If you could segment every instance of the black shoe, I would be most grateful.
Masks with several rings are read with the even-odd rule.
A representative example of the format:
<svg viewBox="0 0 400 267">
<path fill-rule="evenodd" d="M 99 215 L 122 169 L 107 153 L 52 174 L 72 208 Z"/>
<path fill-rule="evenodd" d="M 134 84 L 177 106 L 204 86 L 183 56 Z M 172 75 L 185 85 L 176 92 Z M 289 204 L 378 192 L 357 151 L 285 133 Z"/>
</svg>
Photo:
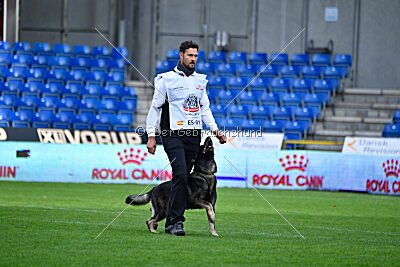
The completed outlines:
<svg viewBox="0 0 400 267">
<path fill-rule="evenodd" d="M 185 233 L 183 228 L 183 224 L 182 222 L 178 222 L 173 225 L 169 225 L 169 226 L 165 228 L 165 233 L 171 234 L 177 236 L 185 236 Z"/>
</svg>

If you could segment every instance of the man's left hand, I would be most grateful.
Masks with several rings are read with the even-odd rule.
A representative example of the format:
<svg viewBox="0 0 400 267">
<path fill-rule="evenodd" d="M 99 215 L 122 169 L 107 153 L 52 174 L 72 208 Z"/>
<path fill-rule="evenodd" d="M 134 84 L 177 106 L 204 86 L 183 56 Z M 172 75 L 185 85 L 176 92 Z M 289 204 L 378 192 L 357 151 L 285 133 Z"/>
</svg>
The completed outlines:
<svg viewBox="0 0 400 267">
<path fill-rule="evenodd" d="M 226 143 L 227 139 L 225 135 L 221 132 L 218 130 L 215 132 L 216 137 L 219 139 L 220 144 L 222 144 Z"/>
</svg>

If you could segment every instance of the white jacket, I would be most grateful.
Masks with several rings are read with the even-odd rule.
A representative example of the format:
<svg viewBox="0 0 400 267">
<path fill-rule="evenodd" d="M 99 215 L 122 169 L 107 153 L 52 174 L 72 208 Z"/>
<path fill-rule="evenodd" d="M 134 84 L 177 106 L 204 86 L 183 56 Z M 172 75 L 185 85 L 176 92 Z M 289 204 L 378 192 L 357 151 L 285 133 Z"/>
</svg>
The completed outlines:
<svg viewBox="0 0 400 267">
<path fill-rule="evenodd" d="M 157 75 L 154 83 L 155 89 L 151 106 L 146 121 L 146 129 L 148 136 L 155 136 L 156 128 L 160 130 L 161 108 L 164 103 L 168 100 L 169 106 L 170 130 L 189 129 L 202 129 L 202 121 L 212 132 L 218 129 L 209 106 L 209 100 L 206 91 L 207 80 L 205 75 L 194 72 L 191 76 L 187 76 L 175 67 L 174 71 L 171 71 Z"/>
</svg>

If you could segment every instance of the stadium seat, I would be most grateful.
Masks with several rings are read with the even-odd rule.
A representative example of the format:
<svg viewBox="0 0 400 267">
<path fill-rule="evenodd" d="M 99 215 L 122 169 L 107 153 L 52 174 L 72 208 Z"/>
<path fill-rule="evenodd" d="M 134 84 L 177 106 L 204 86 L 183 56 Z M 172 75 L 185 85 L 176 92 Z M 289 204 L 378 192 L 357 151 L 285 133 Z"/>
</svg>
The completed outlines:
<svg viewBox="0 0 400 267">
<path fill-rule="evenodd" d="M 6 53 L 0 53 L 0 65 L 5 66 L 7 68 L 8 68 L 10 64 L 11 66 L 12 56 L 13 55 Z"/>
<path fill-rule="evenodd" d="M 226 84 L 227 82 L 225 77 L 215 76 L 211 76 L 209 77 L 208 78 L 208 82 L 207 86 L 209 89 L 214 88 L 220 89 L 224 89 L 226 88 Z"/>
<path fill-rule="evenodd" d="M 171 49 L 167 51 L 167 55 L 166 57 L 167 61 L 172 61 L 176 63 L 180 60 L 179 50 L 175 49 Z"/>
<path fill-rule="evenodd" d="M 86 97 L 81 100 L 80 108 L 87 109 L 91 110 L 96 111 L 98 110 L 99 102 L 99 101 L 97 97 L 89 96 L 91 97 Z"/>
<path fill-rule="evenodd" d="M 0 41 L 0 52 L 3 53 L 7 53 L 11 54 L 12 50 L 11 44 L 7 41 Z"/>
<path fill-rule="evenodd" d="M 71 126 L 69 122 L 54 122 L 52 126 L 52 128 L 61 129 L 71 129 Z"/>
<path fill-rule="evenodd" d="M 310 124 L 309 121 L 288 121 L 284 126 L 284 132 L 286 133 L 299 134 L 300 137 L 305 137 L 309 128 Z"/>
<path fill-rule="evenodd" d="M 9 95 L 5 94 L 0 96 L 0 107 L 9 107 L 14 108 L 18 100 L 19 99 L 17 95 Z"/>
<path fill-rule="evenodd" d="M 396 110 L 394 113 L 393 118 L 393 123 L 395 124 L 400 123 L 400 110 Z"/>
<path fill-rule="evenodd" d="M 32 64 L 33 59 L 32 55 L 26 54 L 16 54 L 18 55 L 14 55 L 11 59 L 11 65 L 14 66 L 25 66 L 29 68 Z"/>
<path fill-rule="evenodd" d="M 89 130 L 91 129 L 91 125 L 87 123 L 80 123 L 76 122 L 72 124 L 72 128 L 75 130 Z"/>
<path fill-rule="evenodd" d="M 33 122 L 43 122 L 52 123 L 55 121 L 55 117 L 54 110 L 50 109 L 42 109 L 35 113 L 34 119 L 33 117 Z"/>
<path fill-rule="evenodd" d="M 95 58 L 90 60 L 90 70 L 94 71 L 95 70 L 108 71 L 108 67 L 110 62 L 110 60 L 106 58 Z"/>
<path fill-rule="evenodd" d="M 294 106 L 298 107 L 302 105 L 302 100 L 299 96 L 299 95 L 292 93 L 284 93 L 280 99 L 281 105 L 284 106 Z"/>
<path fill-rule="evenodd" d="M 246 119 L 240 118 L 234 118 L 226 117 L 224 122 L 223 125 L 226 130 L 235 131 L 241 129 L 241 126 L 245 120 Z"/>
<path fill-rule="evenodd" d="M 246 119 L 248 115 L 248 109 L 241 105 L 236 105 L 232 104 L 227 107 L 228 111 L 228 116 L 232 118 L 237 118 L 235 117 L 244 118 Z"/>
<path fill-rule="evenodd" d="M 32 54 L 32 52 L 31 47 L 29 42 L 14 42 L 13 47 L 13 53 L 16 54 Z"/>
<path fill-rule="evenodd" d="M 382 135 L 384 137 L 400 137 L 400 124 L 398 123 L 396 124 L 386 124 L 384 127 Z"/>
<path fill-rule="evenodd" d="M 49 77 L 49 71 L 44 67 L 33 67 L 26 73 L 26 77 L 27 81 L 34 80 L 38 80 L 43 82 L 47 80 Z"/>
<path fill-rule="evenodd" d="M 339 72 L 340 73 L 342 78 L 347 78 L 349 74 L 349 71 L 347 66 L 336 66 L 336 68 Z"/>
<path fill-rule="evenodd" d="M 33 121 L 32 123 L 32 127 L 35 128 L 51 128 L 51 123 L 47 122 L 37 121 Z"/>
<path fill-rule="evenodd" d="M 242 130 L 247 131 L 256 131 L 262 129 L 261 125 L 254 120 L 250 119 L 251 120 L 245 120 L 242 124 L 241 126 Z"/>
<path fill-rule="evenodd" d="M 158 74 L 170 71 L 174 69 L 176 65 L 177 64 L 170 64 L 174 62 L 162 61 L 158 61 L 156 67 L 156 74 Z"/>
<path fill-rule="evenodd" d="M 95 120 L 96 118 L 95 112 L 92 110 L 80 110 L 76 116 L 78 122 L 81 123 L 86 123 L 91 125 Z"/>
<path fill-rule="evenodd" d="M 86 76 L 87 74 L 85 70 L 81 69 L 74 69 L 69 72 L 66 73 L 66 75 L 65 79 L 67 82 L 70 81 L 75 81 L 84 82 L 86 80 Z"/>
<path fill-rule="evenodd" d="M 204 62 L 200 62 L 196 64 L 196 68 L 198 73 L 209 75 L 214 75 L 215 73 L 215 67 L 213 63 Z"/>
<path fill-rule="evenodd" d="M 23 81 L 21 80 L 10 80 L 5 83 L 6 89 L 7 91 L 14 92 L 18 94 L 23 87 L 25 86 Z"/>
<path fill-rule="evenodd" d="M 84 57 L 78 57 L 76 58 L 72 58 L 70 62 L 72 70 L 77 69 L 89 70 L 91 68 L 92 64 L 91 64 L 92 62 L 90 58 Z"/>
<path fill-rule="evenodd" d="M 276 106 L 278 105 L 280 101 L 278 96 L 277 95 L 277 94 L 270 92 L 263 92 L 259 98 L 259 104 L 262 105 L 272 105 Z"/>
<path fill-rule="evenodd" d="M 288 56 L 288 54 L 282 53 L 271 53 L 270 60 L 271 63 L 269 64 L 274 65 L 278 64 L 283 65 L 288 65 L 289 61 Z"/>
<path fill-rule="evenodd" d="M 51 58 L 49 62 L 48 63 L 50 68 L 55 69 L 53 68 L 57 68 L 68 69 L 71 63 L 71 58 L 68 56 L 58 56 Z"/>
<path fill-rule="evenodd" d="M 29 107 L 34 109 L 38 106 L 39 102 L 39 99 L 37 95 L 35 94 L 24 94 L 20 99 L 19 106 Z"/>
<path fill-rule="evenodd" d="M 272 120 L 265 120 L 262 125 L 262 128 L 263 132 L 269 132 L 278 133 L 283 131 L 283 127 L 279 122 Z"/>
<path fill-rule="evenodd" d="M 45 67 L 47 68 L 52 57 L 48 55 L 34 55 L 32 61 L 32 67 Z"/>
<path fill-rule="evenodd" d="M 248 81 L 247 79 L 243 77 L 244 78 L 238 77 L 229 77 L 227 80 L 227 88 L 230 89 L 240 89 L 240 90 L 246 87 Z"/>
<path fill-rule="evenodd" d="M 286 107 L 275 107 L 272 109 L 272 113 L 271 113 L 273 121 L 274 120 L 280 119 L 283 120 L 291 120 L 292 118 L 291 109 L 290 109 Z"/>
<path fill-rule="evenodd" d="M 126 96 L 126 97 L 135 98 L 137 99 L 137 96 L 136 91 L 134 87 L 122 87 L 121 92 L 122 98 Z"/>
<path fill-rule="evenodd" d="M 10 121 L 25 121 L 30 123 L 33 119 L 35 116 L 35 114 L 33 110 L 31 109 L 20 109 L 14 113 L 10 113 Z"/>
<path fill-rule="evenodd" d="M 302 78 L 315 78 L 317 79 L 321 77 L 321 72 L 319 67 L 315 66 L 303 66 L 305 67 L 301 68 Z"/>
<path fill-rule="evenodd" d="M 52 51 L 49 43 L 34 43 L 33 48 L 33 53 L 36 55 L 43 55 L 41 54 L 47 55 L 51 55 L 52 53 Z"/>
<path fill-rule="evenodd" d="M 306 94 L 306 95 L 303 101 L 306 106 L 312 106 L 325 107 L 326 103 L 327 105 L 329 101 L 329 94 L 319 93 L 315 93 L 311 94 Z"/>
<path fill-rule="evenodd" d="M 71 49 L 69 45 L 67 44 L 54 44 L 53 47 L 53 54 L 57 56 L 58 55 L 71 55 Z"/>
<path fill-rule="evenodd" d="M 333 65 L 336 66 L 340 66 L 351 67 L 352 65 L 352 59 L 351 55 L 347 54 L 335 54 L 333 58 Z"/>
<path fill-rule="evenodd" d="M 289 92 L 290 86 L 288 82 L 288 80 L 276 78 L 274 78 L 271 83 L 270 87 L 270 91 L 273 92 Z"/>
<path fill-rule="evenodd" d="M 114 59 L 116 60 L 111 60 L 109 61 L 108 70 L 109 72 L 114 71 L 125 71 L 125 66 L 124 61 L 119 59 Z"/>
<path fill-rule="evenodd" d="M 115 111 L 117 108 L 117 99 L 110 97 L 106 97 L 101 100 L 98 105 L 98 111 L 106 110 L 109 111 Z"/>
<path fill-rule="evenodd" d="M 295 78 L 299 77 L 299 70 L 298 66 L 286 65 L 282 67 L 280 71 L 281 75 L 282 78 L 286 78 L 291 77 Z"/>
<path fill-rule="evenodd" d="M 101 92 L 103 88 L 101 85 L 97 84 L 87 84 L 84 88 L 83 86 L 81 93 L 82 97 L 87 96 L 95 96 L 99 97 Z"/>
<path fill-rule="evenodd" d="M 312 65 L 315 66 L 330 66 L 331 64 L 331 55 L 327 54 L 316 54 L 312 55 Z"/>
<path fill-rule="evenodd" d="M 110 131 L 112 130 L 112 126 L 109 124 L 94 124 L 93 126 L 93 130 L 100 131 Z"/>
<path fill-rule="evenodd" d="M 269 120 L 271 116 L 270 112 L 270 108 L 267 106 L 262 105 L 260 106 L 253 106 L 249 111 L 249 115 L 251 119 L 253 119 L 260 118 Z"/>
<path fill-rule="evenodd" d="M 69 95 L 65 95 L 61 100 L 61 104 L 63 108 L 66 108 L 76 110 L 80 105 L 80 101 L 78 97 L 77 96 Z"/>
<path fill-rule="evenodd" d="M 246 64 L 247 62 L 247 56 L 246 52 L 231 51 L 229 55 L 229 63 L 232 64 Z"/>
<path fill-rule="evenodd" d="M 293 54 L 291 58 L 291 65 L 309 65 L 309 54 Z"/>
<path fill-rule="evenodd" d="M 45 84 L 41 82 L 43 81 L 37 80 L 29 80 L 26 84 L 25 82 L 25 87 L 21 88 L 22 90 L 22 94 L 25 92 L 29 92 L 38 94 L 39 93 L 41 94 L 46 91 L 45 88 Z"/>
<path fill-rule="evenodd" d="M 309 84 L 306 80 L 302 79 L 295 79 L 292 86 L 292 91 L 295 92 L 303 92 L 307 93 L 311 92 L 311 84 Z"/>
<path fill-rule="evenodd" d="M 47 94 L 43 96 L 42 97 L 38 104 L 38 110 L 40 110 L 42 108 L 49 108 L 53 109 L 60 106 L 61 104 L 61 101 L 57 95 Z M 58 104 L 59 102 L 60 104 Z"/>
<path fill-rule="evenodd" d="M 294 120 L 306 120 L 312 122 L 316 119 L 314 118 L 316 118 L 312 109 L 308 107 L 299 107 L 293 110 L 293 116 Z"/>
<path fill-rule="evenodd" d="M 61 91 L 61 94 L 64 96 L 68 95 L 69 96 L 73 96 L 78 97 L 80 96 L 82 91 L 84 90 L 84 86 L 80 83 L 79 82 L 73 83 L 75 82 L 70 82 L 63 88 L 66 90 Z"/>
<path fill-rule="evenodd" d="M 266 77 L 262 77 L 264 78 L 252 78 L 249 84 L 249 87 L 251 91 L 256 91 L 254 90 L 262 91 L 266 91 L 269 87 L 272 81 L 272 78 Z"/>
<path fill-rule="evenodd" d="M 46 88 L 46 92 L 58 94 L 58 95 L 62 93 L 61 92 L 65 90 L 65 87 L 62 81 L 56 80 L 52 81 L 48 81 L 45 87 Z"/>
<path fill-rule="evenodd" d="M 236 65 L 232 64 L 226 64 L 222 63 L 224 64 L 216 64 L 216 73 L 221 76 L 235 76 L 236 74 Z"/>
<path fill-rule="evenodd" d="M 10 68 L 6 74 L 6 78 L 8 82 L 11 79 L 18 79 L 23 81 L 25 78 L 28 72 L 28 68 L 25 66 L 14 66 Z"/>
<path fill-rule="evenodd" d="M 235 96 L 231 91 L 220 90 L 218 93 L 217 98 L 218 103 L 221 104 L 226 104 L 231 103 Z"/>
<path fill-rule="evenodd" d="M 56 119 L 58 122 L 69 123 L 70 123 L 75 120 L 75 115 L 73 111 L 74 110 L 62 109 L 64 110 L 59 110 L 59 111 L 56 115 Z"/>
<path fill-rule="evenodd" d="M 329 92 L 331 95 L 334 91 L 334 89 L 331 83 L 326 80 L 322 79 L 318 79 L 320 80 L 316 80 L 314 84 L 313 83 L 314 92 Z"/>
<path fill-rule="evenodd" d="M 238 76 L 242 76 L 240 77 L 246 76 L 253 77 L 257 75 L 257 66 L 255 65 L 251 65 L 239 64 L 241 65 L 237 65 L 236 71 Z"/>
<path fill-rule="evenodd" d="M 210 108 L 214 117 L 224 117 L 224 119 L 227 115 L 228 110 L 223 108 L 225 107 L 224 106 L 220 104 L 212 104 L 211 103 Z"/>
<path fill-rule="evenodd" d="M 125 61 L 125 59 L 129 59 L 128 51 L 126 47 L 113 47 L 111 52 L 112 56 L 114 59 L 121 60 Z"/>
<path fill-rule="evenodd" d="M 249 64 L 258 65 L 267 64 L 268 60 L 268 57 L 266 53 L 260 53 L 254 52 L 250 54 L 249 59 Z"/>
<path fill-rule="evenodd" d="M 105 46 L 93 46 L 92 49 L 92 57 L 97 58 L 105 58 L 109 59 L 111 58 L 111 54 L 109 48 Z"/>
<path fill-rule="evenodd" d="M 137 103 L 137 99 L 136 97 L 124 96 L 121 101 L 117 102 L 117 108 L 119 111 L 124 110 L 124 111 L 127 110 L 131 112 L 135 111 L 136 109 Z"/>
<path fill-rule="evenodd" d="M 91 58 L 92 56 L 92 54 L 89 46 L 87 45 L 74 45 L 73 48 L 73 55 L 76 57 L 86 57 Z"/>
<path fill-rule="evenodd" d="M 208 55 L 208 62 L 213 63 L 226 63 L 226 52 L 222 51 L 210 51 Z"/>
<path fill-rule="evenodd" d="M 262 65 L 258 70 L 260 73 L 260 77 L 277 77 L 279 73 L 279 68 L 275 65 Z"/>
<path fill-rule="evenodd" d="M 96 115 L 95 119 L 94 124 L 107 124 L 112 125 L 114 123 L 116 116 L 114 113 L 108 112 L 104 112 L 97 115 Z"/>
<path fill-rule="evenodd" d="M 133 123 L 133 121 L 134 117 L 132 112 L 119 112 L 115 118 L 114 116 L 113 126 L 128 126 L 128 130 Z"/>
<path fill-rule="evenodd" d="M 101 92 L 100 93 L 102 96 L 107 95 L 111 96 L 118 97 L 121 95 L 122 87 L 120 85 L 116 84 L 108 84 L 107 86 L 103 87 Z"/>
<path fill-rule="evenodd" d="M 206 61 L 206 55 L 205 51 L 200 51 L 202 50 L 198 51 L 198 57 L 197 62 L 202 62 Z"/>
<path fill-rule="evenodd" d="M 13 120 L 11 126 L 14 128 L 30 128 L 30 123 L 27 121 L 21 121 L 15 120 L 14 122 Z"/>
<path fill-rule="evenodd" d="M 0 120 L 3 121 L 3 120 L 8 121 L 10 118 L 11 113 L 14 113 L 13 108 L 10 106 L 0 106 Z"/>
<path fill-rule="evenodd" d="M 104 70 L 94 70 L 88 73 L 87 79 L 93 79 L 93 81 L 99 82 L 101 84 L 105 83 L 106 79 L 108 75 Z"/>
<path fill-rule="evenodd" d="M 333 67 L 328 67 L 324 68 L 323 73 L 323 75 L 324 79 L 328 79 L 332 78 L 337 79 L 342 79 L 344 77 L 344 73 L 342 73 L 341 69 L 340 69 L 336 67 L 332 66 Z"/>
<path fill-rule="evenodd" d="M 251 91 L 246 91 L 244 90 L 238 94 L 238 99 L 240 104 L 252 104 L 256 105 L 258 102 L 258 98 L 256 94 Z"/>
</svg>

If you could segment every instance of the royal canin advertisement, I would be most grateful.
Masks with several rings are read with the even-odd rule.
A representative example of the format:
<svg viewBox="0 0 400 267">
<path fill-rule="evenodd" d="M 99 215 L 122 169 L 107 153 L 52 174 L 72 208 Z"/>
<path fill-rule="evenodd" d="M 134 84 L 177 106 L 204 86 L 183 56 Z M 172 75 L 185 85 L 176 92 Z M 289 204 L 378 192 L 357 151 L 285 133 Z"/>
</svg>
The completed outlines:
<svg viewBox="0 0 400 267">
<path fill-rule="evenodd" d="M 329 190 L 337 191 L 342 190 L 358 191 L 379 194 L 400 195 L 400 157 L 373 155 L 357 155 L 328 152 L 302 151 L 241 150 L 233 149 L 215 148 L 215 159 L 217 163 L 217 178 L 219 187 L 254 187 L 262 189 Z M 30 142 L 2 142 L 0 146 L 0 181 L 66 182 L 85 183 L 113 183 L 120 184 L 124 183 L 157 184 L 172 179 L 172 173 L 170 165 L 162 146 L 157 146 L 157 150 L 155 155 L 148 154 L 145 145 L 107 145 L 87 144 L 83 145 L 57 144 L 45 144 Z"/>
</svg>

